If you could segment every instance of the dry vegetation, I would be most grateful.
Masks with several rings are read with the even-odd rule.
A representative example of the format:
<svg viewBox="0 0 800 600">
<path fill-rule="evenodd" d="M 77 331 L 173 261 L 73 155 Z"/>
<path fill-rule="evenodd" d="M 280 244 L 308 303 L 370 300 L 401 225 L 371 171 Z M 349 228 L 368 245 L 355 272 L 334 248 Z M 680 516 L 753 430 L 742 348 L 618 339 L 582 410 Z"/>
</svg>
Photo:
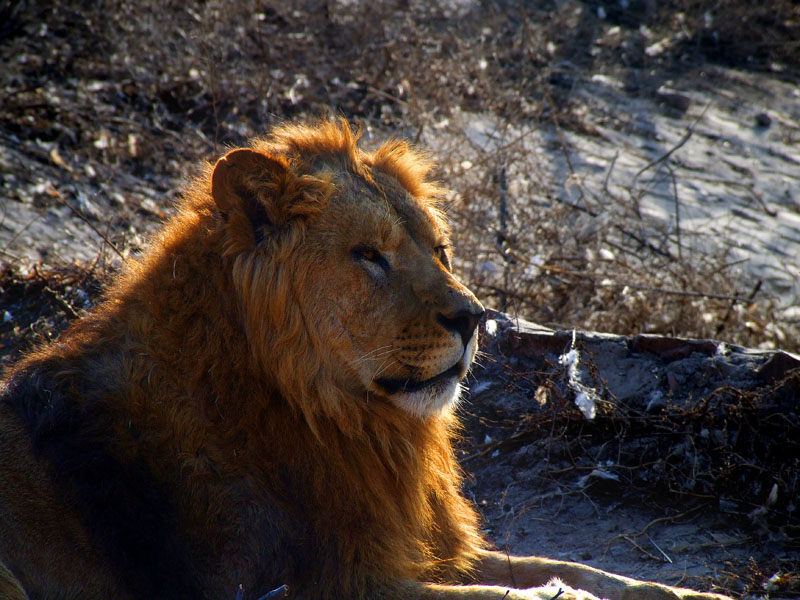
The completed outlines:
<svg viewBox="0 0 800 600">
<path fill-rule="evenodd" d="M 555 193 L 520 139 L 535 128 L 581 129 L 580 105 L 570 96 L 570 75 L 556 64 L 593 72 L 626 69 L 635 76 L 653 69 L 670 71 L 719 59 L 752 69 L 769 69 L 796 79 L 800 10 L 794 3 L 775 1 L 754 7 L 748 2 L 671 1 L 589 2 L 346 2 L 308 0 L 287 5 L 268 2 L 83 2 L 64 0 L 43 4 L 21 0 L 3 3 L 0 36 L 0 137 L 21 168 L 3 175 L 4 210 L 14 210 L 14 202 L 100 206 L 90 218 L 118 247 L 137 250 L 141 223 L 165 212 L 188 167 L 265 130 L 273 121 L 336 111 L 365 124 L 368 133 L 405 135 L 416 139 L 443 136 L 441 176 L 461 197 L 454 209 L 461 270 L 488 302 L 545 324 L 630 333 L 645 331 L 696 337 L 720 337 L 742 345 L 798 348 L 797 327 L 773 312 L 777 302 L 741 273 L 724 250 L 713 254 L 683 251 L 679 234 L 641 218 L 635 197 L 648 192 L 631 186 L 629 197 L 591 197 L 578 187 L 577 203 Z M 513 140 L 490 152 L 478 147 L 451 120 L 462 113 L 494 114 Z M 669 50 L 654 58 L 643 52 L 642 26 L 672 40 Z M 624 39 L 612 46 L 593 44 L 609 26 L 620 26 Z M 43 169 L 55 184 L 42 186 Z"/>
<path fill-rule="evenodd" d="M 673 561 L 648 535 L 662 524 L 691 524 L 690 535 L 715 529 L 714 516 L 726 515 L 727 525 L 718 529 L 709 545 L 728 556 L 708 559 L 717 566 L 716 589 L 734 597 L 757 598 L 770 591 L 769 598 L 796 598 L 800 587 L 800 564 L 796 551 L 800 537 L 796 500 L 800 487 L 798 474 L 800 417 L 794 407 L 800 386 L 800 371 L 789 355 L 747 355 L 726 349 L 727 359 L 720 358 L 717 345 L 706 340 L 690 341 L 640 337 L 620 351 L 621 338 L 595 334 L 577 334 L 570 345 L 571 332 L 545 333 L 517 328 L 514 321 L 499 315 L 496 333 L 483 336 L 484 364 L 476 370 L 466 455 L 461 461 L 470 471 L 485 468 L 483 480 L 476 478 L 473 490 L 478 498 L 501 498 L 489 509 L 495 522 L 504 522 L 495 539 L 517 535 L 530 523 L 514 517 L 535 509 L 542 522 L 549 501 L 565 503 L 564 514 L 575 515 L 581 502 L 568 499 L 583 496 L 603 507 L 594 518 L 598 540 L 629 545 L 636 550 L 636 558 L 654 565 Z M 569 346 L 579 349 L 582 373 L 577 377 L 586 388 L 594 390 L 598 413 L 589 422 L 575 403 L 575 375 L 559 355 Z M 653 520 L 643 526 L 604 527 L 603 521 L 618 523 L 605 512 L 620 502 L 627 517 L 642 505 L 653 507 Z M 619 367 L 630 350 L 642 354 L 619 375 Z M 703 544 L 681 539 L 684 548 Z M 758 362 L 744 369 L 746 359 Z M 697 584 L 709 588 L 709 580 Z M 568 528 L 559 530 L 567 538 Z"/>
</svg>

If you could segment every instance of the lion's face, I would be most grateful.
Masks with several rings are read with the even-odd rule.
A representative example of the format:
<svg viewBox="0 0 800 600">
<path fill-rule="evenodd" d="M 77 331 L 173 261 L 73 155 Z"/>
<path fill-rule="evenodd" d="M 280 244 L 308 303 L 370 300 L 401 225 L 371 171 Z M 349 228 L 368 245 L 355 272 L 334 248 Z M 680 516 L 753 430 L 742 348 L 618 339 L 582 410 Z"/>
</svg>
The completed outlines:
<svg viewBox="0 0 800 600">
<path fill-rule="evenodd" d="M 364 402 L 387 401 L 421 419 L 438 413 L 458 399 L 461 384 L 476 354 L 477 324 L 483 313 L 482 304 L 452 274 L 447 226 L 430 193 L 435 187 L 424 182 L 423 161 L 403 144 L 388 145 L 371 155 L 358 150 L 350 130 L 333 125 L 321 130 L 288 129 L 283 139 L 252 150 L 234 150 L 216 164 L 212 193 L 228 229 L 226 253 L 235 256 L 234 273 L 244 300 L 249 336 L 266 372 L 272 370 L 285 396 L 316 397 L 332 411 L 346 398 Z"/>
<path fill-rule="evenodd" d="M 438 212 L 412 196 L 388 176 L 375 172 L 373 184 L 358 179 L 337 187 L 324 210 L 309 224 L 308 239 L 314 255 L 321 259 L 313 266 L 309 279 L 316 288 L 316 301 L 310 312 L 315 323 L 326 323 L 327 336 L 334 342 L 331 347 L 356 384 L 371 395 L 385 398 L 412 414 L 423 417 L 437 412 L 457 399 L 460 392 L 460 380 L 466 375 L 477 350 L 477 325 L 484 309 L 474 295 L 452 275 L 448 232 L 442 217 Z"/>
</svg>

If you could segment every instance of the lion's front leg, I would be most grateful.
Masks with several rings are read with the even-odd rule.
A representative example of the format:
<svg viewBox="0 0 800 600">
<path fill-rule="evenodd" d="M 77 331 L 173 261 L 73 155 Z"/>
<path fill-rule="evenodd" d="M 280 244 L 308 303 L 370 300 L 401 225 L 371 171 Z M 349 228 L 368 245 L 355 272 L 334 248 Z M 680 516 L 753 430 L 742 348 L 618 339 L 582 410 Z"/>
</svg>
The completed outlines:
<svg viewBox="0 0 800 600">
<path fill-rule="evenodd" d="M 554 581 L 544 586 L 528 589 L 515 589 L 504 586 L 472 585 L 457 586 L 453 585 L 421 584 L 421 588 L 417 593 L 404 597 L 404 600 L 412 597 L 419 600 L 553 600 L 557 598 L 561 600 L 599 600 L 596 596 L 584 591 L 573 589 L 558 581 Z"/>
<path fill-rule="evenodd" d="M 580 564 L 537 557 L 520 557 L 510 556 L 497 552 L 486 552 L 476 568 L 474 581 L 491 585 L 510 585 L 522 588 L 540 586 L 554 578 L 560 579 L 568 585 L 581 590 L 585 590 L 598 597 L 614 600 L 731 600 L 725 596 L 711 593 L 703 593 L 681 588 L 670 587 L 665 585 L 640 581 Z"/>
</svg>

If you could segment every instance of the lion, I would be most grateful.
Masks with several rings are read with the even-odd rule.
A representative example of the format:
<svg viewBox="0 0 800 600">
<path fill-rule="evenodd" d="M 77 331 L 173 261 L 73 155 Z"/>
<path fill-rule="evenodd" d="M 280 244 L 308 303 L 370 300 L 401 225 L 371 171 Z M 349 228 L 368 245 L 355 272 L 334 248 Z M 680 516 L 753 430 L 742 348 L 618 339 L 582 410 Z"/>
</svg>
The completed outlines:
<svg viewBox="0 0 800 600">
<path fill-rule="evenodd" d="M 39 348 L 8 370 L 0 392 L 0 597 L 8 599 L 211 599 L 256 598 L 278 588 L 297 599 L 453 600 L 619 598 L 710 600 L 720 596 L 638 581 L 572 563 L 496 553 L 481 537 L 476 512 L 460 493 L 461 479 L 452 444 L 463 381 L 474 358 L 483 306 L 452 272 L 452 252 L 442 204 L 443 191 L 431 178 L 432 161 L 403 141 L 391 140 L 372 152 L 359 148 L 358 136 L 342 118 L 281 126 L 249 147 L 231 150 L 189 184 L 177 209 L 140 259 L 128 264 L 98 306 L 49 345 Z"/>
</svg>

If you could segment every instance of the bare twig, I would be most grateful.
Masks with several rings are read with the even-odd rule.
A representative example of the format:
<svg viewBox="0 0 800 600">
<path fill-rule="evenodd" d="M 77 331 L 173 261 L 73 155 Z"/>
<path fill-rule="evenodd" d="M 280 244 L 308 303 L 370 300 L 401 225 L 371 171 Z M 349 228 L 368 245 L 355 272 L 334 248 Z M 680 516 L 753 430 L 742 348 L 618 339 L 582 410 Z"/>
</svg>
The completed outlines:
<svg viewBox="0 0 800 600">
<path fill-rule="evenodd" d="M 495 175 L 495 179 L 497 184 L 499 197 L 498 215 L 499 219 L 499 229 L 496 236 L 496 244 L 504 258 L 503 269 L 504 290 L 509 289 L 509 274 L 508 259 L 505 248 L 507 241 L 508 202 L 507 193 L 507 186 L 506 167 L 502 164 Z M 503 310 L 506 310 L 507 303 L 507 299 L 504 291 L 499 294 L 498 299 Z"/>
<path fill-rule="evenodd" d="M 69 319 L 73 320 L 81 317 L 68 302 L 58 293 L 48 286 L 44 286 L 43 292 L 60 307 L 62 308 L 67 315 Z"/>
<path fill-rule="evenodd" d="M 58 200 L 66 206 L 78 217 L 85 223 L 124 261 L 125 257 L 123 254 L 110 239 L 94 226 L 84 214 L 70 203 L 59 193 L 57 193 Z"/>
<path fill-rule="evenodd" d="M 627 541 L 637 550 L 647 557 L 657 562 L 667 562 L 662 558 L 653 554 L 644 548 L 633 539 L 629 536 L 626 535 L 616 536 Z"/>
<path fill-rule="evenodd" d="M 620 287 L 627 287 L 631 289 L 671 295 L 690 297 L 714 299 L 717 300 L 729 300 L 736 303 L 749 303 L 752 299 L 739 296 L 734 296 L 730 295 L 691 291 L 687 291 L 664 288 L 638 285 L 630 283 L 615 283 L 608 284 Z"/>
<path fill-rule="evenodd" d="M 704 116 L 711 105 L 712 106 L 713 102 L 708 102 L 701 113 L 688 128 L 686 132 L 679 142 L 662 155 L 648 163 L 637 172 L 633 179 L 632 187 L 635 186 L 638 179 L 644 172 L 666 160 L 679 149 L 688 142 L 694 133 L 694 129 L 698 123 Z"/>
<path fill-rule="evenodd" d="M 609 166 L 608 170 L 604 179 L 603 189 L 609 196 L 614 197 L 610 190 L 608 186 L 612 173 L 615 167 L 617 161 L 619 157 L 619 151 L 617 151 L 614 156 Z"/>
<path fill-rule="evenodd" d="M 510 579 L 512 584 L 514 588 L 518 587 L 515 580 L 515 577 L 510 558 L 509 548 L 507 540 L 506 542 L 504 550 L 506 555 L 509 573 Z"/>
<path fill-rule="evenodd" d="M 703 503 L 679 514 L 666 517 L 662 517 L 655 519 L 650 522 L 640 531 L 634 534 L 622 534 L 612 537 L 607 543 L 607 547 L 617 539 L 626 539 L 632 542 L 631 538 L 637 538 L 645 535 L 650 528 L 655 525 L 661 523 L 667 523 L 679 520 L 688 516 L 708 506 L 707 504 Z"/>
<path fill-rule="evenodd" d="M 19 236 L 23 233 L 36 221 L 41 218 L 42 218 L 42 214 L 37 214 L 26 223 L 25 225 L 15 232 L 13 236 L 6 242 L 5 247 L 1 250 L 5 253 L 13 257 L 12 253 L 7 253 L 6 250 L 9 247 L 17 240 Z"/>
<path fill-rule="evenodd" d="M 733 312 L 735 305 L 738 303 L 732 299 L 729 307 L 716 329 L 716 335 L 720 335 L 724 329 Z M 748 296 L 746 302 L 751 303 L 760 290 L 763 284 L 763 280 L 759 279 L 756 283 L 750 294 Z"/>
<path fill-rule="evenodd" d="M 695 291 L 680 290 L 651 286 L 638 285 L 630 282 L 612 280 L 613 274 L 605 273 L 590 273 L 568 269 L 555 265 L 542 264 L 536 266 L 542 271 L 554 274 L 592 280 L 602 279 L 602 285 L 606 287 L 619 287 L 662 294 L 720 300 L 728 300 L 734 303 L 750 303 L 760 288 L 759 283 L 748 297 L 735 295 L 717 294 Z M 519 296 L 520 300 L 526 301 L 525 296 Z M 524 260 L 527 264 L 530 261 Z"/>
<path fill-rule="evenodd" d="M 398 104 L 407 108 L 412 109 L 410 103 L 397 97 L 393 95 L 371 86 L 368 87 L 369 92 L 375 95 L 385 99 L 390 100 Z"/>
<path fill-rule="evenodd" d="M 19 256 L 4 249 L 0 248 L 0 255 L 9 256 L 15 263 L 23 259 Z"/>
<path fill-rule="evenodd" d="M 680 228 L 680 204 L 679 200 L 676 176 L 675 176 L 674 171 L 668 163 L 666 166 L 671 177 L 673 192 L 675 211 L 675 227 L 678 250 L 678 256 L 680 261 L 683 261 L 683 255 Z"/>
<path fill-rule="evenodd" d="M 673 563 L 672 559 L 668 556 L 658 544 L 649 536 L 648 535 L 648 539 L 651 543 L 663 556 L 666 561 L 671 564 Z"/>
</svg>

